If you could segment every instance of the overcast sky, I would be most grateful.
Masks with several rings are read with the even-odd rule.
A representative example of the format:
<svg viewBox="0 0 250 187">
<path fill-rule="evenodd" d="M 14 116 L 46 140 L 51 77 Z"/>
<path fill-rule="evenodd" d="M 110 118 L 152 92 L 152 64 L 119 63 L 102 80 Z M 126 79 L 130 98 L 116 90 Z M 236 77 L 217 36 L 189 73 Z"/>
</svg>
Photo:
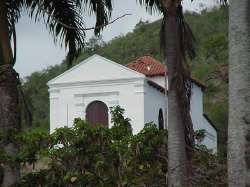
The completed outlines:
<svg viewBox="0 0 250 187">
<path fill-rule="evenodd" d="M 33 72 L 41 70 L 51 65 L 60 64 L 65 57 L 67 53 L 66 49 L 59 46 L 61 45 L 55 45 L 52 36 L 48 32 L 42 22 L 40 23 L 35 23 L 24 12 L 22 17 L 17 25 L 17 60 L 15 68 L 22 78 L 29 75 Z M 112 14 L 113 19 L 114 19 L 126 13 L 131 13 L 132 15 L 124 18 L 112 24 L 105 28 L 103 32 L 101 33 L 105 41 L 108 41 L 116 36 L 132 31 L 135 25 L 141 20 L 145 21 L 148 20 L 151 22 L 161 18 L 161 15 L 156 15 L 158 14 L 151 15 L 145 11 L 145 8 L 137 4 L 135 0 L 114 0 L 113 6 L 114 10 Z M 183 6 L 185 10 L 198 11 L 202 8 L 206 7 L 210 8 L 215 6 L 215 0 L 195 0 L 192 4 L 190 0 L 184 0 Z M 93 17 L 90 17 L 85 19 L 86 27 L 90 27 L 95 25 L 95 21 Z M 93 36 L 93 31 L 89 31 L 86 36 L 87 39 Z"/>
</svg>

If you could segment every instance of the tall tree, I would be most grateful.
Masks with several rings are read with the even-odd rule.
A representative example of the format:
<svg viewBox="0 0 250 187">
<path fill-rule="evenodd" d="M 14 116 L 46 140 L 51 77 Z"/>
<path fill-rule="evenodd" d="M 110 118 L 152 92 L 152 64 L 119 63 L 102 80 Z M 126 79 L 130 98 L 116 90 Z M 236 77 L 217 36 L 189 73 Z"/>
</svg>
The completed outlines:
<svg viewBox="0 0 250 187">
<path fill-rule="evenodd" d="M 84 46 L 85 29 L 83 28 L 82 9 L 96 15 L 95 33 L 99 33 L 108 22 L 111 15 L 112 7 L 111 0 L 59 0 L 1 0 L 0 3 L 0 96 L 1 100 L 0 105 L 0 129 L 7 136 L 4 141 L 0 142 L 0 149 L 3 150 L 11 156 L 15 156 L 19 149 L 17 144 L 11 138 L 11 134 L 20 131 L 20 101 L 18 88 L 20 83 L 19 80 L 18 75 L 13 68 L 15 61 L 15 43 L 16 39 L 15 30 L 15 25 L 18 21 L 21 15 L 20 13 L 22 9 L 26 9 L 29 13 L 30 17 L 36 20 L 40 17 L 44 18 L 44 22 L 50 32 L 51 32 L 55 39 L 69 48 L 68 58 L 70 62 L 81 50 Z M 5 165 L 2 169 L 4 174 L 1 186 L 5 187 L 15 184 L 19 179 L 20 171 L 18 166 Z M 11 41 L 12 35 L 14 42 L 14 55 L 11 46 Z"/>
<path fill-rule="evenodd" d="M 188 186 L 187 163 L 187 159 L 188 147 L 192 147 L 194 143 L 192 122 L 190 115 L 190 104 L 191 90 L 190 71 L 187 63 L 186 62 L 186 56 L 193 58 L 195 54 L 194 51 L 194 39 L 191 30 L 184 20 L 182 9 L 181 0 L 157 0 L 153 1 L 145 0 L 139 0 L 139 4 L 144 4 L 149 11 L 156 10 L 163 12 L 164 17 L 162 22 L 161 35 L 161 45 L 165 59 L 165 63 L 167 67 L 167 73 L 169 84 L 167 111 L 168 125 L 168 186 Z"/>
<path fill-rule="evenodd" d="M 229 114 L 228 137 L 228 183 L 230 187 L 234 187 L 236 186 L 241 187 L 250 186 L 250 59 L 250 0 L 231 0 L 229 6 Z"/>
</svg>

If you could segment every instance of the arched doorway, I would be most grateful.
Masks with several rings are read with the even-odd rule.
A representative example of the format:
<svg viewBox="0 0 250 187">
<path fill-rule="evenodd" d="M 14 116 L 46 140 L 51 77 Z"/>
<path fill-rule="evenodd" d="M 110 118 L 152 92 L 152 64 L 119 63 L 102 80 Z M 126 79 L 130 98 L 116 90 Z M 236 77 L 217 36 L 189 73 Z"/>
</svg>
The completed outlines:
<svg viewBox="0 0 250 187">
<path fill-rule="evenodd" d="M 105 103 L 104 103 L 100 101 L 95 101 L 91 103 L 87 106 L 86 113 L 86 120 L 91 124 L 95 126 L 97 124 L 101 124 L 108 127 L 108 108 Z"/>
<path fill-rule="evenodd" d="M 163 111 L 160 107 L 158 117 L 158 121 L 159 129 L 162 130 L 164 129 L 164 120 Z"/>
</svg>

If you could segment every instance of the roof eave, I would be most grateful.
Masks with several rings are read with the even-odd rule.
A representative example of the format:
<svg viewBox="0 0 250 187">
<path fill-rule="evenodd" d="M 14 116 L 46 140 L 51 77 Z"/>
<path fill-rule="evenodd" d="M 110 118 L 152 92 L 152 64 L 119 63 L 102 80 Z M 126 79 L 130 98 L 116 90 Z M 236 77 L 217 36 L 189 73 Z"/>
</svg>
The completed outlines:
<svg viewBox="0 0 250 187">
<path fill-rule="evenodd" d="M 164 94 L 165 94 L 166 91 L 165 88 L 154 82 L 150 80 L 147 81 L 147 82 L 149 86 L 151 86 L 159 91 Z"/>
<path fill-rule="evenodd" d="M 218 129 L 212 121 L 208 116 L 207 114 L 203 113 L 203 115 L 205 118 L 216 131 L 217 133 L 218 131 Z"/>
</svg>

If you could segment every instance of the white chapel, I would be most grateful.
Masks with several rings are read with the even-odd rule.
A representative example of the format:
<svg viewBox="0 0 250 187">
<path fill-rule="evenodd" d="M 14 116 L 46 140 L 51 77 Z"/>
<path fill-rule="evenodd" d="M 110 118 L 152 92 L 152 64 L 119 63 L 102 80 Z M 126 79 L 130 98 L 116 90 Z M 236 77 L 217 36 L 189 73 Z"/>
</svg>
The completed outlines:
<svg viewBox="0 0 250 187">
<path fill-rule="evenodd" d="M 110 119 L 110 115 L 109 111 L 111 107 L 118 105 L 125 109 L 125 116 L 131 119 L 133 133 L 137 133 L 143 128 L 145 123 L 153 122 L 160 128 L 167 128 L 163 118 L 166 107 L 165 84 L 165 66 L 150 56 L 144 56 L 124 66 L 98 55 L 93 55 L 87 59 L 58 76 L 48 82 L 50 101 L 50 132 L 52 132 L 57 128 L 65 126 L 72 126 L 74 119 L 79 117 L 88 121 L 92 124 L 100 123 L 109 127 L 112 126 Z M 193 85 L 192 89 L 191 106 L 191 116 L 194 127 L 194 130 L 203 129 L 206 131 L 206 136 L 202 143 L 215 152 L 217 149 L 217 130 L 207 116 L 203 112 L 203 96 L 206 86 L 196 79 L 192 78 Z"/>
</svg>

